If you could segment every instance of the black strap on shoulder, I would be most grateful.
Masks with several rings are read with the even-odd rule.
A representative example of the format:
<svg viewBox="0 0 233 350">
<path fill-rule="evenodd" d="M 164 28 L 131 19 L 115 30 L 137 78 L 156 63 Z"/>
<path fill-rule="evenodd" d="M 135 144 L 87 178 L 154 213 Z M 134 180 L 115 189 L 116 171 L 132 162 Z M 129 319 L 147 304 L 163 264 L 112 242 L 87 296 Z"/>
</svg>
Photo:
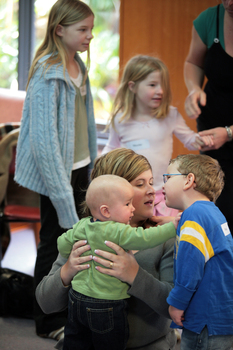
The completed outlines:
<svg viewBox="0 0 233 350">
<path fill-rule="evenodd" d="M 217 7 L 217 21 L 216 25 L 217 23 L 216 28 L 216 38 L 219 39 L 219 13 L 220 3 Z"/>
</svg>

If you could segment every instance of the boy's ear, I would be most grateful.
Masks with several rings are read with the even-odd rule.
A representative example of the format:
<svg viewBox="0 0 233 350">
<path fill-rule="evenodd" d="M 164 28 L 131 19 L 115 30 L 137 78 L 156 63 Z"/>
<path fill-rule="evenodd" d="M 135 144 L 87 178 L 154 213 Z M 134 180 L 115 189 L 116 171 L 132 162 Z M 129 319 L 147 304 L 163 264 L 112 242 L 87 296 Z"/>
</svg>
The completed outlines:
<svg viewBox="0 0 233 350">
<path fill-rule="evenodd" d="M 55 31 L 58 36 L 62 37 L 63 35 L 63 26 L 59 24 L 58 24 Z"/>
<path fill-rule="evenodd" d="M 135 82 L 131 81 L 129 81 L 128 84 L 129 90 L 131 90 L 134 94 L 135 90 Z"/>
<path fill-rule="evenodd" d="M 193 187 L 194 189 L 196 186 L 195 179 L 195 175 L 193 173 L 189 173 L 186 178 L 185 184 L 184 186 L 184 190 L 187 190 Z"/>
<path fill-rule="evenodd" d="M 105 218 L 108 219 L 110 218 L 110 211 L 108 206 L 106 205 L 101 205 L 100 208 L 101 215 Z"/>
<path fill-rule="evenodd" d="M 184 190 L 187 190 L 191 188 L 191 187 L 195 188 L 196 187 L 195 176 L 193 173 L 189 173 L 186 178 L 185 184 L 184 186 Z"/>
</svg>

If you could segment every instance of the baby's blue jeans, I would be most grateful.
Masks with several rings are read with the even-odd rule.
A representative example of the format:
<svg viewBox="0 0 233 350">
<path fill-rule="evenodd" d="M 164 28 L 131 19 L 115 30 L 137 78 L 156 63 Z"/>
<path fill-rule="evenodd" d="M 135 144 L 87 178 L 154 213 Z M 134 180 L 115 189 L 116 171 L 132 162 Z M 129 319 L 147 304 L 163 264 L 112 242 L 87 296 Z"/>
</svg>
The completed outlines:
<svg viewBox="0 0 233 350">
<path fill-rule="evenodd" d="M 65 329 L 65 336 L 63 350 L 122 350 L 126 349 L 129 333 L 127 317 L 127 304 L 126 300 L 107 300 L 88 297 L 70 289 L 69 295 L 68 314 L 68 320 Z"/>
</svg>

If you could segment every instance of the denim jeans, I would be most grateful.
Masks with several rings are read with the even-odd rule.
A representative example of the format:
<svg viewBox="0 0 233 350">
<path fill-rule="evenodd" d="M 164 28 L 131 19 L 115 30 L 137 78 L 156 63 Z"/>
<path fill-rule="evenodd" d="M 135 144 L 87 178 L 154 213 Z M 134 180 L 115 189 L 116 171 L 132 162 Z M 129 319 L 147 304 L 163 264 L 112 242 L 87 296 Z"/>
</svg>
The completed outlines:
<svg viewBox="0 0 233 350">
<path fill-rule="evenodd" d="M 204 328 L 200 334 L 195 333 L 186 329 L 183 329 L 181 341 L 181 345 L 180 349 L 183 350 L 230 350 L 233 345 L 233 335 L 215 335 L 209 336 L 207 327 L 204 327 Z"/>
<path fill-rule="evenodd" d="M 127 316 L 127 304 L 126 300 L 111 300 L 95 299 L 81 294 L 70 288 L 69 294 L 68 315 L 68 320 L 65 329 L 65 336 L 63 350 L 121 350 L 126 349 L 129 334 Z"/>
</svg>

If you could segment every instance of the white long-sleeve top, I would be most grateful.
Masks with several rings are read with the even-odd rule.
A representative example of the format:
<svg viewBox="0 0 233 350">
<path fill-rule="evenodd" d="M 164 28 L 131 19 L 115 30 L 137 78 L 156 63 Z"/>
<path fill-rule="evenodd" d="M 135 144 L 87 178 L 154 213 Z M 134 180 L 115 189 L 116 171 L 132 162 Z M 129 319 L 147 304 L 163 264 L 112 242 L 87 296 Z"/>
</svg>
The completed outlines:
<svg viewBox="0 0 233 350">
<path fill-rule="evenodd" d="M 131 118 L 125 122 L 119 122 L 121 114 L 116 115 L 114 123 L 115 129 L 110 125 L 110 133 L 108 141 L 102 152 L 102 154 L 106 153 L 114 149 L 122 147 L 134 150 L 135 152 L 144 156 L 147 158 L 151 165 L 154 179 L 154 189 L 157 191 L 162 189 L 163 183 L 163 174 L 167 172 L 167 168 L 173 152 L 173 134 L 182 142 L 187 149 L 192 150 L 197 150 L 192 145 L 195 141 L 197 134 L 188 127 L 183 118 L 176 108 L 171 106 L 169 113 L 166 118 L 162 119 L 151 118 L 151 120 L 144 122 L 137 121 Z"/>
</svg>

